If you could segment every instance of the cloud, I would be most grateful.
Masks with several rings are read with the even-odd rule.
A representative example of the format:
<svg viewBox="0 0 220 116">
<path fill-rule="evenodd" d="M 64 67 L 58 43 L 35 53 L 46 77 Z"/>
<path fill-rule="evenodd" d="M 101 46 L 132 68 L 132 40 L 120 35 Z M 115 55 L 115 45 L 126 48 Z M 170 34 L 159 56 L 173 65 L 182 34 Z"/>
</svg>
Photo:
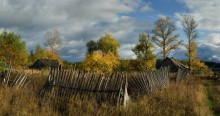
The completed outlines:
<svg viewBox="0 0 220 116">
<path fill-rule="evenodd" d="M 220 62 L 220 51 L 219 53 L 220 45 L 220 15 L 217 14 L 219 14 L 220 6 L 220 1 L 218 0 L 213 0 L 209 1 L 205 0 L 177 0 L 180 2 L 184 4 L 187 9 L 188 7 L 189 12 L 181 12 L 175 13 L 175 17 L 178 19 L 176 23 L 179 28 L 182 28 L 180 20 L 181 20 L 181 16 L 184 15 L 188 14 L 194 16 L 194 19 L 197 21 L 198 25 L 199 38 L 197 39 L 198 43 L 197 54 L 201 59 L 202 60 L 209 60 L 216 61 Z"/>
<path fill-rule="evenodd" d="M 186 5 L 185 6 L 190 10 L 190 13 L 188 14 L 192 14 L 198 22 L 199 26 L 199 29 L 201 29 L 209 31 L 220 31 L 220 15 L 217 14 L 219 14 L 220 6 L 220 1 L 218 0 L 210 0 L 212 1 L 204 0 L 178 0 L 182 3 Z"/>
<path fill-rule="evenodd" d="M 144 4 L 142 8 L 139 10 L 142 12 L 147 12 L 152 11 L 152 9 L 150 5 L 148 4 Z"/>
<path fill-rule="evenodd" d="M 220 34 L 218 33 L 210 33 L 212 34 L 208 34 L 208 36 L 206 40 L 205 39 L 205 43 L 208 43 L 216 45 L 220 45 Z"/>
<path fill-rule="evenodd" d="M 220 54 L 219 52 L 220 46 L 215 45 L 207 43 L 205 43 L 203 44 L 198 47 L 198 51 L 197 54 L 202 60 L 207 61 L 213 61 L 220 62 Z"/>
<path fill-rule="evenodd" d="M 140 20 L 135 18 L 131 16 L 126 16 L 122 14 L 127 14 L 142 11 L 146 12 L 153 9 L 148 4 L 141 0 L 110 0 L 106 1 L 100 0 L 64 0 L 60 1 L 48 0 L 37 0 L 39 1 L 21 0 L 17 1 L 11 0 L 0 0 L 0 27 L 7 29 L 13 29 L 16 33 L 21 34 L 22 40 L 26 41 L 27 47 L 30 50 L 34 50 L 37 42 L 43 46 L 43 44 L 45 41 L 45 35 L 48 30 L 54 28 L 58 29 L 59 32 L 64 44 L 62 49 L 60 53 L 61 57 L 66 60 L 80 60 L 84 58 L 86 51 L 86 43 L 90 40 L 98 40 L 103 34 L 108 33 L 112 34 L 116 39 L 120 42 L 122 50 L 120 50 L 120 57 L 132 57 L 131 53 L 125 53 L 121 51 L 131 50 L 125 46 L 135 42 L 139 32 L 144 32 L 150 26 L 149 22 Z"/>
</svg>

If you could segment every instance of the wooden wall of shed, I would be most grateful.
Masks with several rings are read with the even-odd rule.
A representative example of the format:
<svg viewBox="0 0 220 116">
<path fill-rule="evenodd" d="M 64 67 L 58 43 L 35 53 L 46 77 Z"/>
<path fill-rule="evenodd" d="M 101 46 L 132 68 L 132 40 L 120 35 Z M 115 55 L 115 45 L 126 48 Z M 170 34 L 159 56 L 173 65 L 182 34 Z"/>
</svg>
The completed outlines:
<svg viewBox="0 0 220 116">
<path fill-rule="evenodd" d="M 178 72 L 178 68 L 179 69 L 176 65 L 171 62 L 172 61 L 166 60 L 168 61 L 163 62 L 160 67 L 169 67 L 170 68 L 170 72 Z"/>
</svg>

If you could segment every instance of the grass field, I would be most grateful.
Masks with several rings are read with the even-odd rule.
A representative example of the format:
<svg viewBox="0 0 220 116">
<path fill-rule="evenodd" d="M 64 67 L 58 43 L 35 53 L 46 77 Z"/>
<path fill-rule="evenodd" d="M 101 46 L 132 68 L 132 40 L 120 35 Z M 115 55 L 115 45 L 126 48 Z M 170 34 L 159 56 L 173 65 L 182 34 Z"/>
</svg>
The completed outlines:
<svg viewBox="0 0 220 116">
<path fill-rule="evenodd" d="M 40 97 L 38 96 L 40 90 L 47 78 L 46 76 L 42 75 L 39 78 L 39 75 L 33 75 L 29 78 L 31 78 L 32 82 L 27 88 L 23 89 L 15 89 L 7 87 L 0 87 L 0 115 L 54 115 L 52 116 L 61 115 L 112 115 L 116 116 L 121 115 L 127 115 L 131 116 L 135 115 L 170 116 L 206 116 L 219 115 L 220 111 L 220 80 L 201 80 L 198 78 L 194 78 L 192 77 L 181 82 L 172 82 L 168 87 L 154 92 L 149 95 L 134 96 L 138 99 L 133 99 L 129 105 L 125 109 L 125 107 L 108 106 L 105 104 L 98 105 L 95 100 L 87 99 L 83 101 L 70 99 L 69 102 L 58 104 L 62 107 L 59 109 L 54 109 L 50 106 L 58 105 L 53 103 L 53 101 L 50 101 L 42 106 L 39 103 Z"/>
</svg>

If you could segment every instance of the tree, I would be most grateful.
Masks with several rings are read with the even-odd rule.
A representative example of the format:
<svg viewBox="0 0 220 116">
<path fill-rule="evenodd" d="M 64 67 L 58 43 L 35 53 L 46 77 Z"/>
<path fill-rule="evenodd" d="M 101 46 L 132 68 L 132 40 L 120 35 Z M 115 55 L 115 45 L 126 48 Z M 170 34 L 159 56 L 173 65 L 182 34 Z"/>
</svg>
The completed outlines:
<svg viewBox="0 0 220 116">
<path fill-rule="evenodd" d="M 188 57 L 188 65 L 190 72 L 196 73 L 202 74 L 200 73 L 212 74 L 212 72 L 204 63 L 200 61 L 196 54 L 197 52 L 197 46 L 196 39 L 198 38 L 198 34 L 196 29 L 198 25 L 194 19 L 193 16 L 189 15 L 184 15 L 182 21 L 182 23 L 183 29 L 186 35 L 186 36 L 188 40 L 186 45 L 185 43 L 185 46 L 187 50 L 186 56 Z"/>
<path fill-rule="evenodd" d="M 13 32 L 7 32 L 5 31 L 0 34 L 0 49 L 1 47 L 0 54 L 0 60 L 6 62 L 6 63 L 10 63 L 11 62 L 14 67 L 23 66 L 25 66 L 27 64 L 28 60 L 28 53 L 26 49 L 26 44 L 23 40 L 22 42 L 20 35 L 18 35 Z"/>
<path fill-rule="evenodd" d="M 147 35 L 143 33 L 139 35 L 139 40 L 137 44 L 132 50 L 137 56 L 137 57 L 136 61 L 139 62 L 138 65 L 139 63 L 138 67 L 139 65 L 138 69 L 140 70 L 147 69 L 151 69 L 155 68 L 156 62 L 156 56 L 153 54 L 152 49 L 153 45 L 150 41 L 150 36 L 149 34 Z"/>
<path fill-rule="evenodd" d="M 100 51 L 96 51 L 91 54 L 87 54 L 85 59 L 82 63 L 81 67 L 85 70 L 90 71 L 94 71 L 100 73 L 109 73 L 113 71 L 120 63 L 118 58 L 114 53 L 110 52 L 109 52 L 105 54 L 104 54 Z"/>
<path fill-rule="evenodd" d="M 120 46 L 117 40 L 110 35 L 111 34 L 107 34 L 103 36 L 98 40 L 98 49 L 100 50 L 105 54 L 109 53 L 110 52 L 115 53 L 113 54 L 118 55 L 118 50 Z"/>
<path fill-rule="evenodd" d="M 93 52 L 98 50 L 98 43 L 92 40 L 90 41 L 86 44 L 87 48 L 87 52 L 88 54 L 92 54 Z"/>
<path fill-rule="evenodd" d="M 186 15 L 184 16 L 183 17 L 182 23 L 183 29 L 184 31 L 188 40 L 187 44 L 185 46 L 187 50 L 187 54 L 186 55 L 188 58 L 188 65 L 190 71 L 191 69 L 192 63 L 191 63 L 194 58 L 195 60 L 196 56 L 196 38 L 198 38 L 198 34 L 196 29 L 198 25 L 194 19 L 191 15 Z"/>
<path fill-rule="evenodd" d="M 35 50 L 35 52 L 33 56 L 33 60 L 32 61 L 34 62 L 39 59 L 45 59 L 46 58 L 45 53 L 46 50 L 42 48 L 41 47 L 39 44 L 37 44 Z"/>
<path fill-rule="evenodd" d="M 46 35 L 46 37 L 47 41 L 46 41 L 45 45 L 50 47 L 50 50 L 55 53 L 58 54 L 59 51 L 62 47 L 62 41 L 59 35 L 59 33 L 57 29 L 51 29 L 53 30 L 49 30 Z"/>
<path fill-rule="evenodd" d="M 168 17 L 162 17 L 164 18 L 159 18 L 156 22 L 155 20 L 154 26 L 154 30 L 153 28 L 152 32 L 154 35 L 152 39 L 155 44 L 161 48 L 161 52 L 163 59 L 165 59 L 171 51 L 177 49 L 182 43 L 182 41 L 177 41 L 177 39 L 179 36 L 179 34 L 174 34 L 173 36 L 173 34 L 176 29 L 175 25 L 174 24 L 173 20 Z"/>
</svg>

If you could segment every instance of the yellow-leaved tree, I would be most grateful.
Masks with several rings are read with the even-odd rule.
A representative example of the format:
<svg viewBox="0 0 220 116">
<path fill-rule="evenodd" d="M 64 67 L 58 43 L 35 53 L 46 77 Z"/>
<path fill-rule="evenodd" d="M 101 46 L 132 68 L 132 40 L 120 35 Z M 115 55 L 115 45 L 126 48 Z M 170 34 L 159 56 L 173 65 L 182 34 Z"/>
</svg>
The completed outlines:
<svg viewBox="0 0 220 116">
<path fill-rule="evenodd" d="M 196 54 L 197 52 L 197 47 L 196 40 L 198 37 L 197 29 L 196 31 L 198 25 L 194 19 L 193 16 L 189 15 L 184 15 L 182 18 L 182 23 L 183 29 L 186 35 L 187 40 L 188 38 L 187 44 L 185 44 L 185 46 L 187 50 L 186 56 L 188 57 L 188 65 L 190 72 L 195 74 L 210 75 L 213 73 L 204 63 L 200 61 Z"/>
<path fill-rule="evenodd" d="M 195 42 L 193 41 L 189 44 L 191 44 L 190 48 L 189 48 L 191 52 L 189 53 L 191 54 L 186 54 L 186 56 L 190 57 L 190 60 L 191 68 L 190 68 L 192 73 L 195 74 L 208 75 L 212 75 L 213 73 L 208 67 L 208 66 L 204 64 L 204 63 L 200 61 L 196 54 L 197 50 L 197 48 L 196 50 L 197 46 Z"/>
<path fill-rule="evenodd" d="M 110 52 L 109 52 L 105 54 L 100 51 L 96 51 L 96 52 L 91 53 L 93 54 L 88 54 L 87 53 L 86 58 L 83 62 L 82 65 L 81 65 L 84 70 L 89 71 L 94 71 L 100 73 L 109 73 L 113 71 L 120 63 L 118 58 L 114 53 Z"/>
<path fill-rule="evenodd" d="M 59 63 L 59 64 L 63 64 L 62 59 L 57 55 L 53 52 L 48 50 L 46 50 L 45 53 L 46 60 L 47 59 L 57 60 Z"/>
<path fill-rule="evenodd" d="M 87 48 L 88 52 L 87 52 L 85 60 L 82 63 L 80 67 L 85 70 L 90 71 L 95 71 L 101 73 L 109 73 L 111 72 L 118 67 L 120 63 L 119 59 L 118 50 L 120 46 L 120 45 L 116 39 L 111 35 L 110 34 L 106 34 L 100 38 L 97 42 L 93 41 L 91 41 L 87 43 Z"/>
</svg>

